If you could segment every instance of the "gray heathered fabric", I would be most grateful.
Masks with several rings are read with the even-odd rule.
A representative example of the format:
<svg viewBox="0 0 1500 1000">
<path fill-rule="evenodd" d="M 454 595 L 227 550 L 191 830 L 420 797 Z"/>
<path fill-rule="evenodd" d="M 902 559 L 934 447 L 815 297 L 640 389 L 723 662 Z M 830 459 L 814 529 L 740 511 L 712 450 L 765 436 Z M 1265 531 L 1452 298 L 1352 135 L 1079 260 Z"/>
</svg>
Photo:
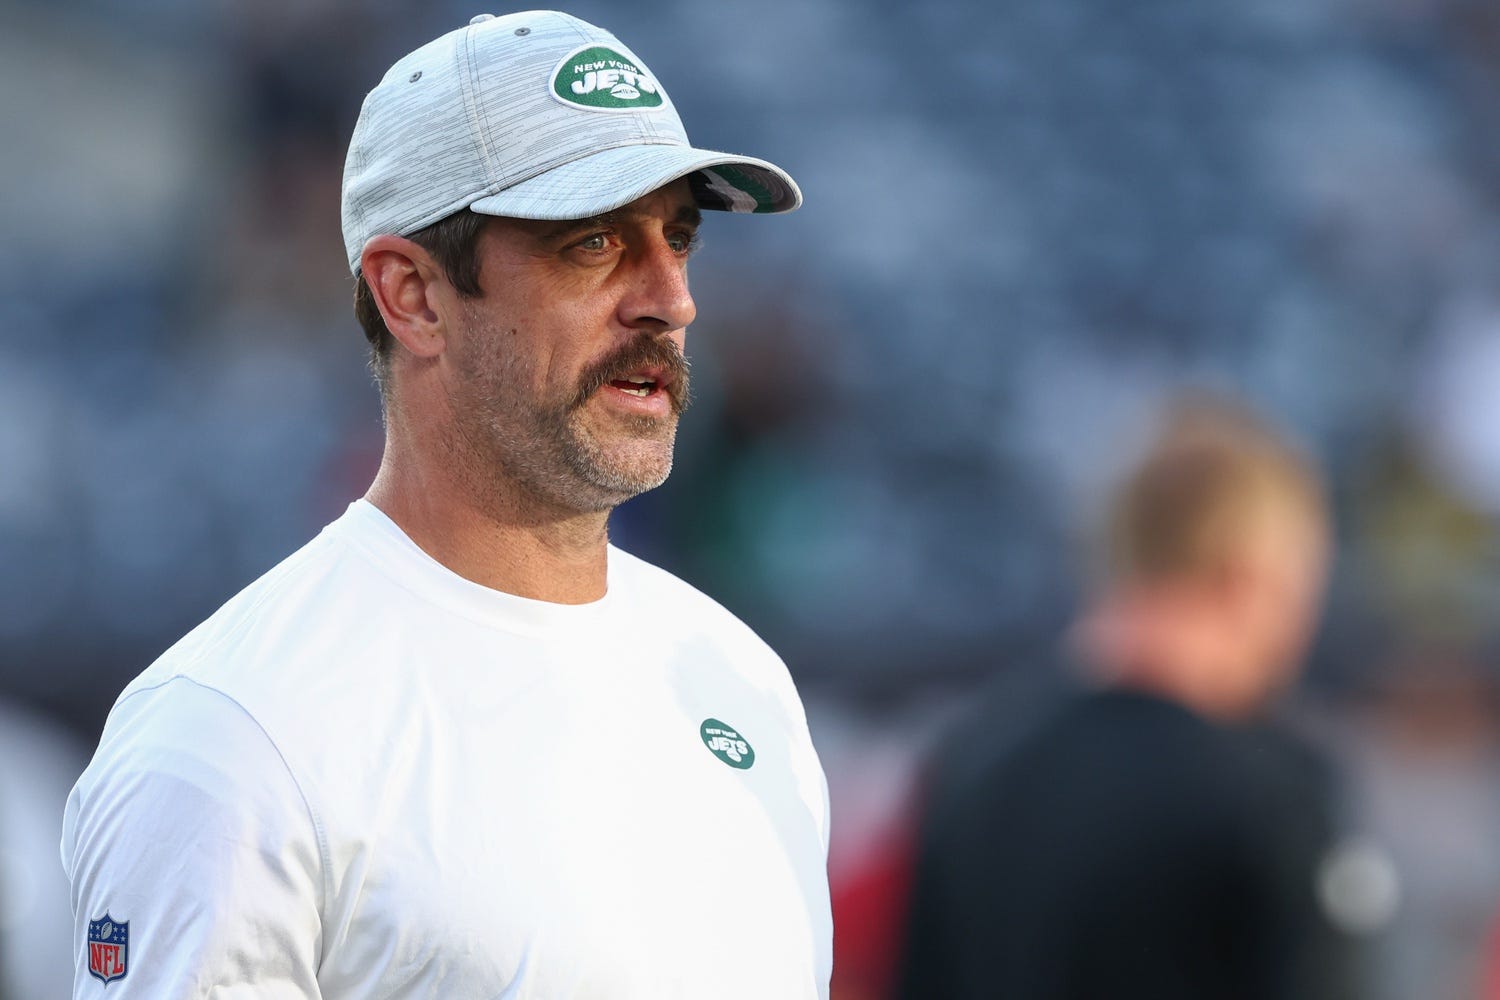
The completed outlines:
<svg viewBox="0 0 1500 1000">
<path fill-rule="evenodd" d="M 358 273 L 361 250 L 370 237 L 383 233 L 407 235 L 467 206 L 486 214 L 535 219 L 585 218 L 617 208 L 675 179 L 710 166 L 733 165 L 761 189 L 759 198 L 738 195 L 719 174 L 693 186 L 701 206 L 715 210 L 775 212 L 794 210 L 802 200 L 796 185 L 784 171 L 766 161 L 691 147 L 672 102 L 660 86 L 661 106 L 650 109 L 584 109 L 553 96 L 551 78 L 564 56 L 588 45 L 606 45 L 650 73 L 634 54 L 611 34 L 561 12 L 535 11 L 479 20 L 430 42 L 398 61 L 366 98 L 351 141 L 344 174 L 343 233 L 351 271 Z"/>
</svg>

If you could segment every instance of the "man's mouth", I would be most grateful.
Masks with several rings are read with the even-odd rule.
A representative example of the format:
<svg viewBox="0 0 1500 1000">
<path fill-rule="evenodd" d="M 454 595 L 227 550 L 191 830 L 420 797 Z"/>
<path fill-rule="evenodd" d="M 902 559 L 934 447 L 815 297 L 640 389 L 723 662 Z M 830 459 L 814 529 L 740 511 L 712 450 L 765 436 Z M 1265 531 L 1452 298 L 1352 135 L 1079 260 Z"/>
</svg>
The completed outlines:
<svg viewBox="0 0 1500 1000">
<path fill-rule="evenodd" d="M 603 388 L 611 387 L 625 395 L 644 400 L 665 397 L 675 415 L 683 412 L 690 403 L 689 365 L 678 347 L 664 341 L 653 339 L 643 339 L 586 371 L 580 379 L 579 392 L 572 405 L 573 409 L 581 408 Z"/>
<path fill-rule="evenodd" d="M 610 384 L 614 387 L 630 395 L 644 398 L 653 394 L 658 389 L 658 383 L 656 379 L 638 375 L 632 375 L 624 378 L 612 380 Z"/>
</svg>

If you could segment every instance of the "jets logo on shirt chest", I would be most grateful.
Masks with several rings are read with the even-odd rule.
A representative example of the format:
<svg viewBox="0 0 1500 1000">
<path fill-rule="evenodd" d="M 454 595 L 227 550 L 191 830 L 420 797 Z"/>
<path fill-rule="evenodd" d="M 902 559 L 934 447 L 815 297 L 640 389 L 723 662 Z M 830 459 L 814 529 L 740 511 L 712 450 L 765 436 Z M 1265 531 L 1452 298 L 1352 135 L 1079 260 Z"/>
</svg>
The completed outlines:
<svg viewBox="0 0 1500 1000">
<path fill-rule="evenodd" d="M 710 751 L 723 762 L 736 769 L 749 769 L 755 762 L 755 752 L 749 743 L 738 730 L 714 718 L 705 719 L 700 728 L 701 738 Z"/>
</svg>

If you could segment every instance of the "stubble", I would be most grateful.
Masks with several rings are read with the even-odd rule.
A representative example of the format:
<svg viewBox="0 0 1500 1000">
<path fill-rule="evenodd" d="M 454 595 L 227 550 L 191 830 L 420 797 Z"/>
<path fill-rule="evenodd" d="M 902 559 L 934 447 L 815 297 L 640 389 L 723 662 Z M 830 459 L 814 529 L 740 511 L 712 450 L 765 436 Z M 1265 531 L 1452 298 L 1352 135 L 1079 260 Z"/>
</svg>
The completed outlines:
<svg viewBox="0 0 1500 1000">
<path fill-rule="evenodd" d="M 535 387 L 535 371 L 521 350 L 516 332 L 488 326 L 471 313 L 465 353 L 459 361 L 460 387 L 451 398 L 459 434 L 454 459 L 469 466 L 464 473 L 480 493 L 523 497 L 552 508 L 577 513 L 607 512 L 630 498 L 663 484 L 671 472 L 678 416 L 690 403 L 688 362 L 673 342 L 644 333 L 581 372 L 573 392 L 556 399 L 543 398 Z M 604 412 L 590 402 L 613 381 L 647 366 L 671 373 L 670 412 L 662 418 Z"/>
</svg>

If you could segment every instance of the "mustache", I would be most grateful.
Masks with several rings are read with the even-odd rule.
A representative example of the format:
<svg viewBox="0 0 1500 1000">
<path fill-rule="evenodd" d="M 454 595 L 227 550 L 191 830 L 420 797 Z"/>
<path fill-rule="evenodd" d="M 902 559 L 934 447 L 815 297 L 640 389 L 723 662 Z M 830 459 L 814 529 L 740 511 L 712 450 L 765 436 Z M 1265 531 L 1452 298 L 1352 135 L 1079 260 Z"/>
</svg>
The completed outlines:
<svg viewBox="0 0 1500 1000">
<path fill-rule="evenodd" d="M 656 337 L 646 336 L 629 342 L 584 370 L 580 377 L 579 388 L 570 408 L 579 409 L 597 392 L 610 383 L 645 368 L 660 369 L 669 379 L 668 385 L 660 388 L 670 396 L 674 415 L 680 414 L 691 404 L 690 361 L 673 342 Z"/>
</svg>

